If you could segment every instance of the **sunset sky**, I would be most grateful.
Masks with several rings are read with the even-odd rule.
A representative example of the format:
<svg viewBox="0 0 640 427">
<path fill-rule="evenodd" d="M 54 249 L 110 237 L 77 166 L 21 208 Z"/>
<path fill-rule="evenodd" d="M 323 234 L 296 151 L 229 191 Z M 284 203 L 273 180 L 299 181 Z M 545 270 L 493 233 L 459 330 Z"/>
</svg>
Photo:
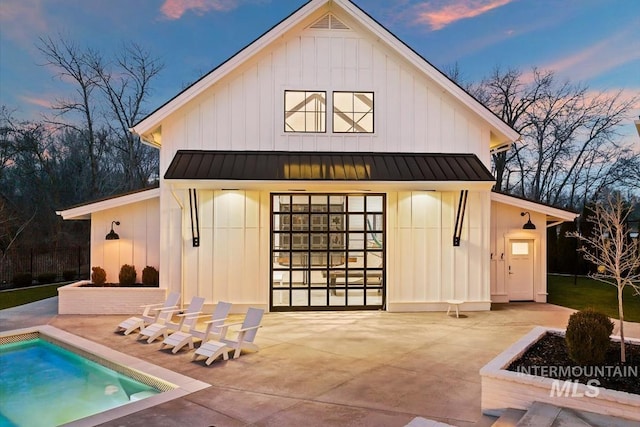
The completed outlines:
<svg viewBox="0 0 640 427">
<path fill-rule="evenodd" d="M 306 2 L 302 0 L 76 0 L 0 0 L 0 104 L 15 111 L 14 116 L 26 120 L 39 118 L 57 98 L 64 98 L 74 88 L 54 77 L 53 70 L 41 65 L 45 60 L 35 46 L 39 37 L 62 37 L 110 55 L 127 41 L 134 41 L 162 60 L 166 67 L 155 84 L 148 110 L 154 109 L 245 46 Z M 640 93 L 640 0 L 354 0 L 356 4 L 437 67 L 443 69 L 457 63 L 466 81 L 478 81 L 497 66 L 519 68 L 526 72 L 533 67 L 555 70 L 560 78 L 585 83 L 594 91 L 614 91 L 622 89 L 627 93 Z M 631 121 L 624 131 L 630 134 L 636 130 Z"/>
</svg>

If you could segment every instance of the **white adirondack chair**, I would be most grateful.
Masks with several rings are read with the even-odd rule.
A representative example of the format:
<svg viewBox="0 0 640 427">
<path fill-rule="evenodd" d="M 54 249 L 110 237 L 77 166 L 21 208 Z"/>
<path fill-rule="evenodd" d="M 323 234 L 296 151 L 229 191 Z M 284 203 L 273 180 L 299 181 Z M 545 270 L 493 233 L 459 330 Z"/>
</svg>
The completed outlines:
<svg viewBox="0 0 640 427">
<path fill-rule="evenodd" d="M 168 337 L 169 332 L 183 330 L 184 328 L 189 329 L 196 322 L 204 303 L 204 298 L 194 296 L 191 301 L 187 309 L 182 314 L 177 314 L 175 315 L 181 319 L 179 323 L 171 322 L 170 318 L 169 318 L 163 322 L 156 322 L 149 325 L 142 329 L 137 338 L 139 340 L 146 337 L 148 343 L 150 343 L 161 336 Z M 171 309 L 169 310 L 162 310 L 162 312 L 170 312 L 172 315 L 181 311 L 178 309 Z"/>
<path fill-rule="evenodd" d="M 116 327 L 115 332 L 123 331 L 123 335 L 127 335 L 136 330 L 144 328 L 146 325 L 158 322 L 163 322 L 171 316 L 170 312 L 163 310 L 171 310 L 177 308 L 177 304 L 180 298 L 180 293 L 175 292 L 171 292 L 164 303 L 143 305 L 143 312 L 141 316 L 133 316 L 123 321 Z"/>
<path fill-rule="evenodd" d="M 172 353 L 177 353 L 183 346 L 188 345 L 190 349 L 194 349 L 194 344 L 197 339 L 205 342 L 211 338 L 219 338 L 221 332 L 221 328 L 224 323 L 231 308 L 231 303 L 219 301 L 211 315 L 211 320 L 205 321 L 206 327 L 204 331 L 197 330 L 197 321 L 186 331 L 179 330 L 169 335 L 163 342 L 160 348 L 161 350 L 166 346 L 173 347 Z M 197 318 L 207 317 L 209 316 L 197 316 Z"/>
</svg>

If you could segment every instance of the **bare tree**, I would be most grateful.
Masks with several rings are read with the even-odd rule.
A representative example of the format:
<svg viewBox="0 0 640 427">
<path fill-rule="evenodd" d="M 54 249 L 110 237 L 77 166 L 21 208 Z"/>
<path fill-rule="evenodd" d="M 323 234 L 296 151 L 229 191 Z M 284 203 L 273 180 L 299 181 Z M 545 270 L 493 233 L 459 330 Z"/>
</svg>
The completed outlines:
<svg viewBox="0 0 640 427">
<path fill-rule="evenodd" d="M 626 287 L 632 288 L 635 295 L 640 295 L 640 254 L 638 246 L 639 238 L 631 239 L 628 234 L 628 220 L 631 210 L 624 202 L 620 195 L 615 196 L 609 195 L 606 200 L 595 205 L 594 216 L 586 219 L 593 225 L 593 232 L 586 236 L 573 232 L 567 235 L 577 238 L 584 244 L 580 249 L 583 255 L 584 259 L 598 266 L 596 273 L 590 274 L 592 278 L 601 282 L 615 286 L 617 290 L 620 336 L 621 340 L 621 363 L 626 363 L 624 332 L 623 292 Z"/>
<path fill-rule="evenodd" d="M 4 175 L 3 172 L 12 165 L 17 152 L 16 148 L 15 139 L 16 134 L 14 120 L 10 111 L 3 105 L 0 109 L 0 183 Z"/>
<path fill-rule="evenodd" d="M 516 193 L 534 200 L 577 207 L 583 204 L 593 191 L 621 181 L 612 181 L 613 164 L 619 173 L 621 167 L 632 167 L 636 163 L 631 160 L 640 154 L 622 144 L 617 132 L 620 126 L 627 121 L 633 108 L 640 100 L 640 96 L 626 97 L 620 92 L 612 94 L 602 93 L 592 94 L 586 86 L 557 81 L 552 71 L 542 71 L 534 68 L 529 77 L 514 69 L 502 70 L 498 69 L 476 86 L 471 86 L 471 93 L 508 124 L 522 135 L 522 139 L 508 151 L 497 152 L 492 155 L 496 179 L 496 190 L 505 192 Z"/>
<path fill-rule="evenodd" d="M 91 189 L 94 194 L 101 194 L 102 190 L 99 185 L 99 178 L 100 161 L 106 147 L 98 142 L 97 133 L 99 125 L 97 121 L 97 102 L 95 98 L 95 93 L 98 88 L 99 79 L 90 65 L 92 58 L 98 54 L 90 50 L 84 51 L 76 44 L 60 37 L 58 41 L 49 37 L 41 39 L 37 47 L 45 58 L 46 64 L 55 68 L 58 76 L 62 80 L 70 80 L 75 86 L 75 94 L 67 99 L 59 99 L 53 107 L 57 113 L 56 118 L 48 121 L 52 124 L 62 128 L 72 129 L 82 135 L 87 148 L 86 152 L 91 172 L 90 177 Z M 74 120 L 62 122 L 59 117 L 72 114 L 77 116 L 79 123 Z"/>
<path fill-rule="evenodd" d="M 137 44 L 133 43 L 123 47 L 113 63 L 106 63 L 102 56 L 92 55 L 91 67 L 99 79 L 99 87 L 107 101 L 109 116 L 113 119 L 109 123 L 109 127 L 112 133 L 118 136 L 113 143 L 121 159 L 124 182 L 127 190 L 143 187 L 147 184 L 152 174 L 158 171 L 158 154 L 156 150 L 141 143 L 139 137 L 129 131 L 146 113 L 143 108 L 146 100 L 151 92 L 151 81 L 163 70 L 163 65 L 146 50 Z"/>
<path fill-rule="evenodd" d="M 125 45 L 112 61 L 99 52 L 88 48 L 81 48 L 76 44 L 61 37 L 57 39 L 41 38 L 38 47 L 46 59 L 46 65 L 53 66 L 61 79 L 70 80 L 75 86 L 74 96 L 57 102 L 54 108 L 57 112 L 56 118 L 49 122 L 66 129 L 71 129 L 84 138 L 91 174 L 92 192 L 96 195 L 122 190 L 141 188 L 148 185 L 149 177 L 158 171 L 158 151 L 141 144 L 138 137 L 130 133 L 129 129 L 145 115 L 144 105 L 151 92 L 151 83 L 164 66 L 146 50 L 135 44 Z M 118 188 L 104 189 L 105 180 L 100 180 L 105 157 L 113 155 L 108 162 L 120 164 L 121 179 Z M 72 120 L 61 121 L 61 116 L 72 115 Z"/>
<path fill-rule="evenodd" d="M 533 69 L 532 75 L 534 80 L 530 83 L 525 83 L 522 72 L 516 69 L 505 69 L 495 68 L 490 76 L 484 79 L 477 85 L 470 85 L 466 88 L 474 96 L 503 120 L 507 124 L 520 133 L 532 126 L 531 117 L 528 113 L 532 106 L 539 101 L 543 93 L 547 91 L 553 80 L 553 73 Z M 499 151 L 492 154 L 493 165 L 496 178 L 495 190 L 511 192 L 509 165 L 515 162 L 520 163 L 519 153 L 522 148 L 522 144 L 515 144 L 510 151 Z M 523 188 L 520 182 L 514 184 Z"/>
</svg>

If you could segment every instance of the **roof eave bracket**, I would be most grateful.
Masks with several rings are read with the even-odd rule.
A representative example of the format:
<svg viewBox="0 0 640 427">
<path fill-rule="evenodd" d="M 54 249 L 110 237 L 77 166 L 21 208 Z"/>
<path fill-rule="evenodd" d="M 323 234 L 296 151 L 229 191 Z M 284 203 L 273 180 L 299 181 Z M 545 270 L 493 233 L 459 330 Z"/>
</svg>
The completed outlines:
<svg viewBox="0 0 640 427">
<path fill-rule="evenodd" d="M 453 240 L 453 246 L 455 247 L 460 246 L 462 230 L 468 195 L 468 190 L 461 190 L 456 218 Z"/>
<path fill-rule="evenodd" d="M 189 188 L 190 217 L 191 219 L 192 243 L 193 247 L 200 247 L 200 239 L 199 220 L 198 213 L 197 194 L 195 188 Z"/>
</svg>

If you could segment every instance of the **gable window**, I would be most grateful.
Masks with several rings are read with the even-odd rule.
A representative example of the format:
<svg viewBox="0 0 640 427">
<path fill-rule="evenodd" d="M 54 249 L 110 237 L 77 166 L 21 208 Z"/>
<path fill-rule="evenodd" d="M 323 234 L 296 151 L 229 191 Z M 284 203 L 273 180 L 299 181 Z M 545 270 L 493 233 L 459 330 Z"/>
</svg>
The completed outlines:
<svg viewBox="0 0 640 427">
<path fill-rule="evenodd" d="M 299 91 L 287 90 L 285 94 L 285 132 L 326 132 L 326 92 Z"/>
<path fill-rule="evenodd" d="M 340 133 L 374 133 L 374 92 L 333 92 L 333 132 Z"/>
</svg>

